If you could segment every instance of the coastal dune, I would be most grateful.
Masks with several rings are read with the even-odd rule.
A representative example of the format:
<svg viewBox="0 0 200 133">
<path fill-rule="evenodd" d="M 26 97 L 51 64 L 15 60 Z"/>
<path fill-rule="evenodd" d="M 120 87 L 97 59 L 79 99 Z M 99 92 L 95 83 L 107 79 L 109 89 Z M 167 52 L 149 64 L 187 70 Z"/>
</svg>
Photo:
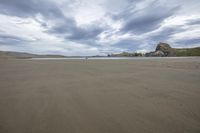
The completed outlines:
<svg viewBox="0 0 200 133">
<path fill-rule="evenodd" d="M 12 59 L 0 59 L 0 133 L 96 133 L 189 133 L 200 133 L 200 57 L 191 57 L 189 58 L 163 58 L 143 60 L 57 60 L 34 60 Z"/>
</svg>

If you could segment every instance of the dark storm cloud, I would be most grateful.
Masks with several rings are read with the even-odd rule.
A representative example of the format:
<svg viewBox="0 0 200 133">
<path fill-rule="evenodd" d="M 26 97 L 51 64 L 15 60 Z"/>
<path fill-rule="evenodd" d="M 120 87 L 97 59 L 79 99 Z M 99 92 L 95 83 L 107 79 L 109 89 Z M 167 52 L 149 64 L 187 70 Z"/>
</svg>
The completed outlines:
<svg viewBox="0 0 200 133">
<path fill-rule="evenodd" d="M 48 33 L 60 35 L 64 34 L 62 35 L 67 39 L 74 41 L 78 41 L 92 39 L 96 39 L 97 35 L 104 31 L 105 27 L 101 27 L 96 25 L 92 25 L 86 26 L 84 28 L 76 26 L 76 25 L 75 21 L 70 20 L 66 20 L 65 23 L 57 25 L 47 31 Z M 68 35 L 65 35 L 66 34 Z"/>
<path fill-rule="evenodd" d="M 0 12 L 7 15 L 13 16 L 24 17 L 29 17 L 37 15 L 35 14 L 40 14 L 44 16 L 49 18 L 56 17 L 63 17 L 63 14 L 59 8 L 59 7 L 55 6 L 57 5 L 49 1 L 45 0 L 0 0 Z"/>
<path fill-rule="evenodd" d="M 160 5 L 156 0 L 146 7 L 146 8 L 138 10 L 134 10 L 135 7 L 132 8 L 130 7 L 125 10 L 119 14 L 113 16 L 114 19 L 118 19 L 124 21 L 124 24 L 122 28 L 121 29 L 122 32 L 130 32 L 136 34 L 140 34 L 154 30 L 158 28 L 165 19 L 173 15 L 179 8 L 180 7 L 167 8 L 162 5 Z"/>
<path fill-rule="evenodd" d="M 198 19 L 194 19 L 189 21 L 188 24 L 189 25 L 200 25 L 200 18 Z"/>
<path fill-rule="evenodd" d="M 78 42 L 85 41 L 91 40 L 95 41 L 97 36 L 104 31 L 106 27 L 101 27 L 97 25 L 93 25 L 87 26 L 83 28 L 78 27 L 74 19 L 66 17 L 62 12 L 60 8 L 54 3 L 50 1 L 44 0 L 46 1 L 34 0 L 19 0 L 15 1 L 11 0 L 1 0 L 0 7 L 0 12 L 7 15 L 22 17 L 34 17 L 38 14 L 42 15 L 45 19 L 45 21 L 53 21 L 56 25 L 52 27 L 48 27 L 47 23 L 38 20 L 39 23 L 45 28 L 47 33 L 62 36 L 67 40 L 78 41 Z M 131 0 L 127 0 L 131 5 L 123 10 L 118 14 L 113 15 L 113 19 L 123 20 L 124 24 L 120 31 L 122 33 L 130 32 L 135 33 L 144 33 L 155 29 L 159 27 L 162 21 L 172 15 L 173 15 L 176 9 L 174 8 L 167 9 L 157 4 L 157 1 L 152 2 L 147 8 L 141 10 L 137 10 L 133 12 L 131 11 L 135 9 L 135 4 L 140 1 Z"/>
<path fill-rule="evenodd" d="M 178 41 L 176 41 L 176 43 L 186 46 L 188 46 L 192 44 L 200 44 L 200 38 L 197 38 L 189 39 L 186 38 Z"/>
<path fill-rule="evenodd" d="M 74 32 L 71 33 L 74 33 L 69 36 L 69 39 L 74 40 L 78 40 L 87 39 L 85 40 L 90 39 L 96 39 L 96 38 L 100 33 L 104 31 L 104 28 L 99 27 L 95 26 L 93 27 L 92 27 L 85 29 L 79 28 L 81 29 L 75 30 L 74 29 Z"/>
<path fill-rule="evenodd" d="M 173 26 L 169 27 L 166 27 L 162 28 L 159 32 L 154 33 L 148 36 L 148 38 L 152 40 L 152 41 L 159 42 L 166 41 L 171 38 L 171 35 L 173 35 L 177 33 L 179 33 L 185 31 L 185 29 L 184 29 L 180 26 Z"/>
<path fill-rule="evenodd" d="M 49 1 L 33 0 L 6 0 L 0 0 L 0 12 L 4 14 L 12 16 L 25 17 L 33 17 L 33 18 L 38 14 L 42 15 L 45 19 L 45 21 L 51 21 L 55 23 L 55 26 L 49 28 L 47 24 L 48 23 L 42 22 L 40 21 L 35 18 L 35 20 L 41 24 L 45 29 L 46 27 L 46 32 L 52 34 L 63 35 L 64 38 L 75 41 L 85 40 L 91 39 L 91 38 L 95 39 L 97 35 L 101 33 L 104 29 L 98 26 L 89 26 L 85 28 L 79 28 L 73 18 L 69 18 L 65 16 L 64 15 L 61 10 L 57 7 L 55 3 Z M 67 36 L 65 35 L 68 34 Z"/>
<path fill-rule="evenodd" d="M 54 34 L 63 34 L 73 32 L 75 30 L 77 30 L 76 22 L 72 19 L 66 18 L 63 19 L 55 22 L 56 24 L 46 31 L 49 33 Z M 46 25 L 45 26 L 46 28 Z"/>
<path fill-rule="evenodd" d="M 12 45 L 16 45 L 21 44 L 25 42 L 27 42 L 27 40 L 26 39 L 15 36 L 10 35 L 0 34 L 0 43 Z"/>
</svg>

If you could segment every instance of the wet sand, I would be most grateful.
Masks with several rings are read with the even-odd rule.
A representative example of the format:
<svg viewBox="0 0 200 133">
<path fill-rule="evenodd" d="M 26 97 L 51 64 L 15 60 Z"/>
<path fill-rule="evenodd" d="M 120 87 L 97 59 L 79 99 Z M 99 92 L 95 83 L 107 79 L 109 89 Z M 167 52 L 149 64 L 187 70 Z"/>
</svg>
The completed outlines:
<svg viewBox="0 0 200 133">
<path fill-rule="evenodd" d="M 0 59 L 0 133 L 200 133 L 200 58 L 182 58 L 180 59 L 129 60 L 90 60 L 86 61 L 82 60 L 24 60 Z"/>
</svg>

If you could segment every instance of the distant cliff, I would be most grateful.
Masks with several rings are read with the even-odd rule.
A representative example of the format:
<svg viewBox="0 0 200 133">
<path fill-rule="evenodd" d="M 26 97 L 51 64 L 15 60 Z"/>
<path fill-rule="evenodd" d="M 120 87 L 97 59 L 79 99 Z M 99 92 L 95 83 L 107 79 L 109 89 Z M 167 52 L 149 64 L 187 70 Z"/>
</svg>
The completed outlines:
<svg viewBox="0 0 200 133">
<path fill-rule="evenodd" d="M 124 52 L 116 54 L 110 54 L 107 56 L 116 57 L 135 57 L 139 56 L 154 57 L 168 57 L 185 56 L 200 56 L 200 47 L 192 48 L 172 48 L 170 45 L 166 43 L 160 42 L 156 47 L 155 51 L 144 54 L 145 53 L 137 53 L 133 52 L 133 53 Z"/>
<path fill-rule="evenodd" d="M 165 43 L 159 43 L 156 48 L 154 52 L 146 53 L 146 56 L 154 56 L 165 57 L 180 56 L 200 56 L 200 47 L 192 48 L 172 48 L 169 44 Z"/>
<path fill-rule="evenodd" d="M 108 57 L 136 57 L 140 56 L 153 57 L 151 56 L 160 57 L 165 57 L 182 56 L 200 56 L 200 47 L 192 48 L 172 48 L 169 44 L 160 42 L 162 43 L 160 43 L 158 44 L 155 50 L 155 51 L 144 54 L 144 53 L 133 52 L 133 53 L 124 52 L 116 54 L 109 54 Z M 11 58 L 11 59 L 14 58 L 24 59 L 31 58 L 60 58 L 71 57 L 71 56 L 53 55 L 40 55 L 27 53 L 19 52 L 4 51 L 0 51 L 0 56 L 1 60 L 3 57 L 4 59 Z M 94 57 L 96 57 L 95 55 Z"/>
<path fill-rule="evenodd" d="M 58 55 L 40 55 L 27 53 L 19 52 L 4 51 L 0 51 L 0 58 L 10 58 L 8 59 L 16 58 L 20 59 L 35 58 L 61 58 L 66 56 Z"/>
</svg>

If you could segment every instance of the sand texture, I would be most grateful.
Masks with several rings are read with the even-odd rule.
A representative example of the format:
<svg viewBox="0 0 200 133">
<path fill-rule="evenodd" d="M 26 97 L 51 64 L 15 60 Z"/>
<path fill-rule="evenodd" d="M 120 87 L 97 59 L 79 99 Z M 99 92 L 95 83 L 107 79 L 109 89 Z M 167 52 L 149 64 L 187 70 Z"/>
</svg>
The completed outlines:
<svg viewBox="0 0 200 133">
<path fill-rule="evenodd" d="M 200 133 L 200 58 L 195 57 L 193 58 L 141 60 L 90 60 L 86 61 L 82 60 L 26 60 L 0 59 L 0 133 Z"/>
</svg>

